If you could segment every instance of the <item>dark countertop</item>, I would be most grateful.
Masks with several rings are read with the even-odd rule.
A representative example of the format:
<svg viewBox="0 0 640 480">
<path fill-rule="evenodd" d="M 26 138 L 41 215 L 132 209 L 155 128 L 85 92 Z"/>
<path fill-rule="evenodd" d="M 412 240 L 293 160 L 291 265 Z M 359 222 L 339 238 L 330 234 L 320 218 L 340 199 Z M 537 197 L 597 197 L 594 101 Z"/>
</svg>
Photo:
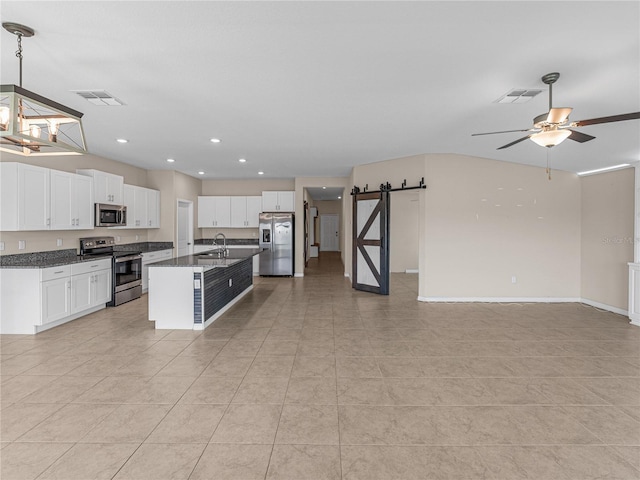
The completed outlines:
<svg viewBox="0 0 640 480">
<path fill-rule="evenodd" d="M 227 246 L 240 246 L 257 247 L 259 243 L 258 238 L 236 239 L 231 238 L 227 238 L 226 241 Z M 214 239 L 198 239 L 194 241 L 194 245 L 214 245 Z"/>
<path fill-rule="evenodd" d="M 173 242 L 137 242 L 139 243 L 122 244 L 113 246 L 115 251 L 139 251 L 143 253 L 147 253 L 164 250 L 174 249 Z"/>
<path fill-rule="evenodd" d="M 200 254 L 189 255 L 165 260 L 147 265 L 151 268 L 156 267 L 220 267 L 229 266 L 252 257 L 261 253 L 262 249 L 258 248 L 240 248 L 236 249 L 229 249 L 227 258 L 218 258 L 217 255 L 206 256 L 207 251 Z"/>
<path fill-rule="evenodd" d="M 106 255 L 103 257 L 91 256 L 93 257 L 85 257 L 77 255 L 75 249 L 67 249 L 63 250 L 42 252 L 37 252 L 26 254 L 5 255 L 0 257 L 0 268 L 26 269 L 25 268 L 35 269 L 56 267 L 104 259 L 110 259 L 112 255 Z"/>
<path fill-rule="evenodd" d="M 59 250 L 6 255 L 0 256 L 0 268 L 4 268 L 23 269 L 27 268 L 34 269 L 56 267 L 91 261 L 104 258 L 110 258 L 111 254 L 103 257 L 90 256 L 92 257 L 85 257 L 78 255 L 76 249 L 63 249 Z M 115 245 L 114 251 L 139 251 L 145 253 L 170 249 L 173 249 L 173 242 L 140 242 L 138 243 Z"/>
</svg>

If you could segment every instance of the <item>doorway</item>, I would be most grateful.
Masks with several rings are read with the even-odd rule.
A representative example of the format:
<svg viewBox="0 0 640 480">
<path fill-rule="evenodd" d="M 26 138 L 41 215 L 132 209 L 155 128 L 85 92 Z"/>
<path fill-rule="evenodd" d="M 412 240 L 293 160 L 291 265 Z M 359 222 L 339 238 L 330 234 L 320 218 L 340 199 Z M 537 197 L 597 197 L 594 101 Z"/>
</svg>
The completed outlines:
<svg viewBox="0 0 640 480">
<path fill-rule="evenodd" d="M 339 240 L 340 236 L 339 227 L 339 216 L 335 214 L 320 214 L 320 251 L 339 251 Z"/>
<path fill-rule="evenodd" d="M 193 202 L 185 200 L 178 200 L 177 211 L 177 257 L 193 254 Z"/>
</svg>

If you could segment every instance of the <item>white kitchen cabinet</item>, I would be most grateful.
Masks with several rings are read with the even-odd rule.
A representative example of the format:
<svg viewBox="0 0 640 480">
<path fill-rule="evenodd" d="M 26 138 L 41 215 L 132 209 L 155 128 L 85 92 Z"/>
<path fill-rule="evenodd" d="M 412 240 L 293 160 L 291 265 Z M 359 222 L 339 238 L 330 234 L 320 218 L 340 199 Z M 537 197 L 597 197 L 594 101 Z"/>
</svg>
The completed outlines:
<svg viewBox="0 0 640 480">
<path fill-rule="evenodd" d="M 41 317 L 39 325 L 44 325 L 71 315 L 71 306 L 70 297 L 71 281 L 69 275 L 64 277 L 46 281 L 41 283 Z"/>
<path fill-rule="evenodd" d="M 159 228 L 159 211 L 160 191 L 137 186 L 125 184 L 123 188 L 123 203 L 127 208 L 127 227 L 114 227 L 117 228 L 135 229 L 148 228 Z"/>
<path fill-rule="evenodd" d="M 295 212 L 295 191 L 262 191 L 262 212 Z"/>
<path fill-rule="evenodd" d="M 87 262 L 77 263 L 42 269 L 32 268 L 0 268 L 0 330 L 1 334 L 34 334 L 104 308 L 106 303 L 111 300 L 112 290 L 112 279 L 111 258 L 107 258 Z"/>
<path fill-rule="evenodd" d="M 147 228 L 160 228 L 160 192 L 157 190 L 147 189 L 147 198 L 148 206 L 147 215 L 148 223 Z"/>
<path fill-rule="evenodd" d="M 0 162 L 0 231 L 48 230 L 50 222 L 50 169 L 14 162 Z"/>
<path fill-rule="evenodd" d="M 169 259 L 173 257 L 173 249 L 168 249 L 152 252 L 142 253 L 142 291 L 144 292 L 148 291 L 149 271 L 148 265 L 152 263 L 163 261 Z"/>
<path fill-rule="evenodd" d="M 93 180 L 94 197 L 95 203 L 100 203 L 122 205 L 124 198 L 123 194 L 124 178 L 121 176 L 109 173 L 91 169 L 78 169 L 75 173 L 91 177 Z"/>
<path fill-rule="evenodd" d="M 66 172 L 50 170 L 50 230 L 93 229 L 93 209 L 92 182 L 90 177 L 83 176 Z"/>
<path fill-rule="evenodd" d="M 198 228 L 227 228 L 231 227 L 231 205 L 231 197 L 227 196 L 198 196 Z"/>
<path fill-rule="evenodd" d="M 112 264 L 111 259 L 102 259 L 89 262 L 85 262 L 71 265 L 70 290 L 71 314 L 75 314 L 105 304 L 111 300 L 111 296 Z"/>
<path fill-rule="evenodd" d="M 257 228 L 259 224 L 259 215 L 261 211 L 262 203 L 262 196 L 232 196 L 230 201 L 231 213 L 231 227 L 238 228 Z"/>
<path fill-rule="evenodd" d="M 13 162 L 2 162 L 0 166 L 0 210 L 0 231 L 41 230 L 93 229 L 93 202 L 92 179 L 72 173 L 54 170 Z"/>
</svg>

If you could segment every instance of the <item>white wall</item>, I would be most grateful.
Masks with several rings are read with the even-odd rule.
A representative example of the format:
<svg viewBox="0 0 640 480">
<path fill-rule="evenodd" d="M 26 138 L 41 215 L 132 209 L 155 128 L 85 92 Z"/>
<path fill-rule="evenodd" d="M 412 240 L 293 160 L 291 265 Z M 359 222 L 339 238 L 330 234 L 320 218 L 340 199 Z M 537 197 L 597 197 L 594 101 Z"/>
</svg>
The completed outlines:
<svg viewBox="0 0 640 480">
<path fill-rule="evenodd" d="M 576 299 L 580 297 L 580 181 L 574 173 L 554 171 L 552 180 L 548 180 L 543 168 L 457 155 L 428 155 L 426 161 L 426 180 L 428 187 L 425 197 L 424 263 L 420 269 L 420 297 L 471 297 Z M 511 283 L 514 275 L 517 283 Z"/>
<path fill-rule="evenodd" d="M 635 172 L 633 168 L 583 177 L 580 179 L 582 196 L 581 217 L 582 230 L 581 235 L 581 295 L 584 299 L 617 308 L 626 311 L 628 307 L 628 262 L 633 262 Z"/>
</svg>

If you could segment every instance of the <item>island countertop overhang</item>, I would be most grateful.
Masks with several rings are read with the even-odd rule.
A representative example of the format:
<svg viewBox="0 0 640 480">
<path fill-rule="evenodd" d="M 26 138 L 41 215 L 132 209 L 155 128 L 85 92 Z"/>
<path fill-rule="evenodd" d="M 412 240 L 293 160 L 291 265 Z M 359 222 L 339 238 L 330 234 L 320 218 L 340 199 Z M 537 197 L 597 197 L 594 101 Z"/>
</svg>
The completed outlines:
<svg viewBox="0 0 640 480">
<path fill-rule="evenodd" d="M 187 255 L 169 259 L 148 265 L 150 268 L 163 267 L 202 267 L 205 269 L 227 267 L 252 257 L 261 253 L 264 249 L 257 248 L 241 248 L 227 249 L 227 257 L 218 258 L 217 255 L 207 255 L 214 252 L 214 250 L 207 251 L 197 254 Z"/>
</svg>

